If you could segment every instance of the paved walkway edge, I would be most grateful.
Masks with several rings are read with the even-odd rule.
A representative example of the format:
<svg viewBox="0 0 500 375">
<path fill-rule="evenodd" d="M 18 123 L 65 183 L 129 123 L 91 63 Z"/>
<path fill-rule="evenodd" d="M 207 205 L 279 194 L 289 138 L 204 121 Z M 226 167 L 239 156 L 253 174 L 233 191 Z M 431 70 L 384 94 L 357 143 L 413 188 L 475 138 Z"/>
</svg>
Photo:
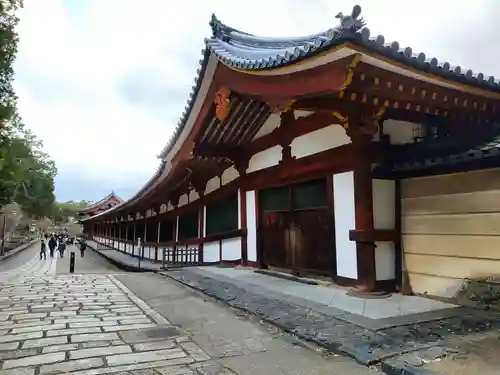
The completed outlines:
<svg viewBox="0 0 500 375">
<path fill-rule="evenodd" d="M 391 357 L 383 358 L 379 360 L 366 360 L 361 356 L 357 355 L 356 351 L 344 350 L 340 344 L 333 347 L 318 339 L 299 332 L 294 332 L 287 326 L 279 323 L 279 321 L 269 319 L 258 312 L 246 307 L 233 305 L 227 300 L 215 294 L 207 294 L 205 290 L 189 283 L 179 278 L 172 277 L 168 271 L 156 271 L 156 273 L 200 292 L 223 303 L 228 306 L 258 316 L 264 321 L 275 326 L 288 333 L 296 336 L 302 339 L 313 343 L 337 354 L 343 355 L 353 359 L 364 366 L 379 365 L 382 372 L 388 375 L 442 375 L 442 374 L 409 365 L 403 361 L 398 360 Z"/>
<path fill-rule="evenodd" d="M 110 263 L 123 270 L 131 272 L 156 272 L 159 270 L 146 268 L 144 267 L 140 267 L 122 262 L 112 257 L 108 256 L 101 251 L 100 251 L 96 249 L 91 245 L 87 242 L 87 247 L 89 248 L 104 258 Z"/>
<path fill-rule="evenodd" d="M 388 375 L 443 375 L 437 372 L 413 366 L 408 364 L 403 361 L 398 360 L 394 359 L 390 359 L 382 362 L 381 367 L 382 372 Z"/>
<path fill-rule="evenodd" d="M 0 263 L 1 263 L 14 256 L 27 249 L 33 245 L 34 244 L 40 241 L 40 239 L 35 239 L 25 244 L 21 245 L 14 249 L 10 251 L 5 255 L 1 257 L 0 258 Z"/>
</svg>

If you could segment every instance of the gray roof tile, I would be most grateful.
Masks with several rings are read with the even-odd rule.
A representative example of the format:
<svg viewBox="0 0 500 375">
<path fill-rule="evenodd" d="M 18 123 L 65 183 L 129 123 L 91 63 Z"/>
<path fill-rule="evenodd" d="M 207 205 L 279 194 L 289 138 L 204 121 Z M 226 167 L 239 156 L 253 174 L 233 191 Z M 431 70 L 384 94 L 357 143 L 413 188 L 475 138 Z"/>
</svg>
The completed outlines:
<svg viewBox="0 0 500 375">
<path fill-rule="evenodd" d="M 359 17 L 361 13 L 361 6 L 355 5 L 350 15 L 336 14 L 341 24 L 323 32 L 301 37 L 262 37 L 243 32 L 224 24 L 213 14 L 210 23 L 212 30 L 212 37 L 205 39 L 206 48 L 202 52 L 203 57 L 200 61 L 200 67 L 197 72 L 194 85 L 185 110 L 182 114 L 175 132 L 160 156 L 165 156 L 172 148 L 179 136 L 190 113 L 202 81 L 211 52 L 223 63 L 234 68 L 250 70 L 261 70 L 285 66 L 310 57 L 346 42 L 350 42 L 383 55 L 414 68 L 463 83 L 490 90 L 500 92 L 500 82 L 492 76 L 488 76 L 482 73 L 477 73 L 452 65 L 448 62 L 439 62 L 437 58 L 426 56 L 424 52 L 416 53 L 409 47 L 402 47 L 396 40 L 390 43 L 386 42 L 383 35 L 371 36 L 370 31 L 365 25 L 365 21 Z"/>
<path fill-rule="evenodd" d="M 360 46 L 416 69 L 459 82 L 493 91 L 500 92 L 500 82 L 491 76 L 466 70 L 459 66 L 454 66 L 447 62 L 440 62 L 436 57 L 428 57 L 422 52 L 416 53 L 409 47 L 403 47 L 396 41 L 387 43 L 383 35 L 371 36 L 370 31 L 365 25 L 365 21 L 359 17 L 361 13 L 361 6 L 355 5 L 350 15 L 337 14 L 340 24 L 323 32 L 301 37 L 262 37 L 249 34 L 233 28 L 224 24 L 213 15 L 210 24 L 212 31 L 212 37 L 205 39 L 206 48 L 201 51 L 202 57 L 188 101 L 175 130 L 159 157 L 164 157 L 173 147 L 179 137 L 192 109 L 203 79 L 209 59 L 212 53 L 223 63 L 232 67 L 249 70 L 261 70 L 285 66 L 310 57 L 347 42 Z M 151 179 L 142 190 L 137 193 L 131 200 L 135 200 L 161 175 L 164 165 L 161 165 L 158 171 Z M 111 209 L 114 210 L 126 206 L 127 201 Z"/>
</svg>

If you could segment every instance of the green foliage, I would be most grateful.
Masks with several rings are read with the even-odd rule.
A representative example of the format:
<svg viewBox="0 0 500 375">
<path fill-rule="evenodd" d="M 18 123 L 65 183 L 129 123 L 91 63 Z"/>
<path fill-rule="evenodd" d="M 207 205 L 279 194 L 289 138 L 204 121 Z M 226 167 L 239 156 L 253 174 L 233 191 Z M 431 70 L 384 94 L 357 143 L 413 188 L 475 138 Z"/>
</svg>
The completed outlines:
<svg viewBox="0 0 500 375">
<path fill-rule="evenodd" d="M 73 201 L 72 200 L 65 202 L 60 202 L 56 203 L 54 212 L 53 219 L 55 223 L 62 223 L 67 222 L 70 217 L 76 218 L 78 211 L 87 206 L 89 202 L 84 200 L 82 201 Z"/>
<path fill-rule="evenodd" d="M 0 0 L 0 210 L 9 203 L 16 202 L 20 205 L 24 213 L 37 218 L 49 215 L 52 212 L 55 200 L 54 193 L 54 179 L 57 172 L 54 164 L 42 150 L 42 143 L 26 129 L 17 111 L 17 99 L 12 86 L 14 76 L 13 63 L 17 52 L 18 36 L 16 30 L 16 26 L 19 20 L 16 15 L 17 10 L 22 7 L 22 0 Z"/>
<path fill-rule="evenodd" d="M 16 113 L 16 97 L 12 85 L 14 75 L 13 64 L 16 57 L 19 38 L 16 29 L 19 20 L 16 14 L 18 9 L 22 7 L 22 1 L 18 0 L 0 0 L 0 125 L 3 129 L 9 121 Z"/>
</svg>

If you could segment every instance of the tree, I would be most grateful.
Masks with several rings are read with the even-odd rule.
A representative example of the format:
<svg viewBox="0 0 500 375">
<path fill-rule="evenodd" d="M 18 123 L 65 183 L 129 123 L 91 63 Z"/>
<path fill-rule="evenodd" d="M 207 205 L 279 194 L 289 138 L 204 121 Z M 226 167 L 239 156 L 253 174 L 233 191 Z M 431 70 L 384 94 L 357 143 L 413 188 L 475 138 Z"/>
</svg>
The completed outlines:
<svg viewBox="0 0 500 375">
<path fill-rule="evenodd" d="M 22 146 L 19 146 L 20 150 L 24 148 L 20 165 L 17 176 L 18 186 L 14 199 L 21 207 L 24 213 L 36 218 L 49 216 L 53 213 L 55 201 L 54 188 L 54 182 L 57 170 L 54 164 L 42 150 L 42 143 L 33 136 L 30 132 L 26 131 L 23 140 Z"/>
<path fill-rule="evenodd" d="M 25 213 L 38 217 L 49 215 L 53 211 L 54 200 L 54 179 L 57 171 L 53 162 L 49 160 L 46 154 L 42 152 L 42 143 L 27 130 L 17 112 L 17 99 L 12 86 L 14 75 L 13 64 L 17 51 L 18 37 L 16 26 L 19 20 L 16 15 L 17 11 L 23 5 L 21 0 L 0 0 L 0 209 L 13 202 L 18 202 Z"/>
<path fill-rule="evenodd" d="M 16 193 L 18 173 L 19 171 L 19 154 L 27 150 L 17 147 L 20 145 L 15 134 L 23 130 L 21 124 L 17 115 L 16 104 L 17 99 L 13 89 L 12 84 L 14 77 L 13 65 L 17 52 L 18 36 L 15 28 L 18 22 L 16 11 L 23 5 L 19 1 L 11 0 L 0 0 L 0 208 L 12 202 Z"/>
<path fill-rule="evenodd" d="M 70 217 L 76 217 L 78 212 L 89 204 L 89 202 L 84 200 L 82 201 L 74 201 L 70 200 L 70 201 L 56 203 L 55 207 L 55 211 L 53 217 L 54 222 L 61 223 L 67 222 Z"/>
<path fill-rule="evenodd" d="M 17 52 L 19 38 L 16 29 L 19 20 L 16 14 L 18 9 L 22 8 L 23 4 L 22 0 L 0 0 L 0 124 L 3 129 L 9 120 L 17 113 L 16 108 L 16 102 L 17 98 L 14 92 L 12 84 L 14 77 L 13 65 Z"/>
</svg>

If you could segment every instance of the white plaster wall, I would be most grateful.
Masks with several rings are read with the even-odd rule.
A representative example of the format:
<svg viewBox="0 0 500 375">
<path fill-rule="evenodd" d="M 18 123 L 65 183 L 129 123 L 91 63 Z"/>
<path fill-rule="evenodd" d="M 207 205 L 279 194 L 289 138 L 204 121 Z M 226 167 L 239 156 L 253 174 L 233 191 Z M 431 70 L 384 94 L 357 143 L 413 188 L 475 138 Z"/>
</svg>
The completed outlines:
<svg viewBox="0 0 500 375">
<path fill-rule="evenodd" d="M 199 195 L 194 189 L 189 192 L 189 202 L 192 202 L 198 199 L 199 199 Z"/>
<path fill-rule="evenodd" d="M 383 126 L 383 134 L 390 136 L 390 144 L 400 144 L 413 143 L 413 137 L 414 139 L 413 130 L 413 123 L 404 121 L 393 120 L 389 119 L 384 121 Z"/>
<path fill-rule="evenodd" d="M 242 258 L 241 253 L 241 238 L 230 238 L 232 239 L 228 239 L 222 240 L 222 260 L 229 260 L 227 261 L 239 260 Z"/>
<path fill-rule="evenodd" d="M 174 208 L 170 202 L 168 202 L 167 207 L 167 211 L 172 211 Z"/>
<path fill-rule="evenodd" d="M 183 194 L 179 199 L 178 206 L 179 207 L 183 206 L 189 203 L 189 199 L 187 194 Z"/>
<path fill-rule="evenodd" d="M 255 203 L 256 191 L 246 191 L 246 205 L 247 227 L 247 253 L 248 261 L 257 262 L 257 231 L 256 210 Z"/>
<path fill-rule="evenodd" d="M 221 177 L 221 185 L 225 185 L 233 181 L 239 177 L 239 173 L 238 172 L 234 166 L 232 166 L 224 171 Z"/>
<path fill-rule="evenodd" d="M 249 166 L 247 170 L 248 173 L 254 172 L 260 170 L 274 166 L 278 164 L 282 157 L 282 147 L 278 145 L 272 147 L 253 155 L 249 162 Z"/>
<path fill-rule="evenodd" d="M 204 256 L 203 259 L 204 262 L 218 262 L 221 260 L 220 257 L 220 250 L 219 241 L 214 242 L 206 243 L 205 243 L 203 247 Z"/>
<path fill-rule="evenodd" d="M 165 213 L 167 210 L 167 206 L 166 204 L 162 204 L 160 207 L 160 213 Z"/>
<path fill-rule="evenodd" d="M 393 242 L 376 242 L 375 255 L 376 280 L 393 280 L 396 278 L 395 265 L 395 247 Z"/>
<path fill-rule="evenodd" d="M 333 177 L 334 200 L 335 204 L 334 210 L 335 224 L 335 233 L 337 265 L 337 272 L 338 276 L 354 279 L 358 279 L 357 266 L 357 260 L 356 243 L 349 240 L 349 231 L 355 228 L 355 211 L 354 188 L 354 173 L 352 171 L 344 173 L 336 174 Z"/>
<path fill-rule="evenodd" d="M 338 147 L 351 142 L 344 129 L 341 125 L 334 124 L 295 138 L 291 143 L 291 155 L 297 158 L 300 158 Z"/>
<path fill-rule="evenodd" d="M 254 140 L 259 138 L 265 135 L 269 134 L 277 128 L 279 127 L 280 123 L 280 115 L 278 114 L 271 114 L 264 124 L 261 127 L 254 137 Z"/>
<path fill-rule="evenodd" d="M 205 195 L 206 195 L 214 191 L 220 187 L 220 180 L 218 176 L 214 177 L 208 181 L 205 190 Z"/>
<path fill-rule="evenodd" d="M 377 179 L 372 179 L 373 189 L 373 199 L 374 225 L 375 229 L 394 229 L 395 225 L 395 181 L 391 180 Z"/>
<path fill-rule="evenodd" d="M 374 229 L 395 229 L 395 181 L 391 180 L 377 179 L 372 179 L 373 189 Z M 394 243 L 390 242 L 376 242 L 375 254 L 376 280 L 391 280 L 395 279 L 395 250 Z"/>
</svg>

